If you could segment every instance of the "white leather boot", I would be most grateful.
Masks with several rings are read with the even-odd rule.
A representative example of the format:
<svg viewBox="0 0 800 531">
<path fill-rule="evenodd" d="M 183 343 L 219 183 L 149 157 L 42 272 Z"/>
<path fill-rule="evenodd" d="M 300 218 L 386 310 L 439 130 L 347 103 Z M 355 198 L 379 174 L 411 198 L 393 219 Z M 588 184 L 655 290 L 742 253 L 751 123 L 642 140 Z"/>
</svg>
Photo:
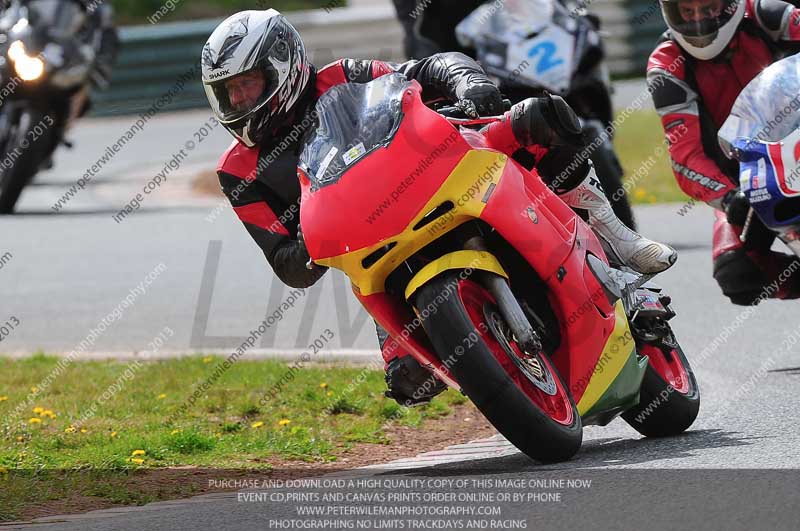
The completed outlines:
<svg viewBox="0 0 800 531">
<path fill-rule="evenodd" d="M 588 212 L 590 226 L 600 238 L 606 251 L 611 251 L 621 263 L 642 274 L 654 274 L 664 271 L 673 265 L 677 258 L 677 252 L 669 246 L 647 239 L 623 224 L 616 216 L 608 200 L 596 175 L 594 168 L 590 165 L 590 170 L 585 180 L 576 188 L 560 195 L 561 199 L 574 209 L 582 209 Z"/>
</svg>

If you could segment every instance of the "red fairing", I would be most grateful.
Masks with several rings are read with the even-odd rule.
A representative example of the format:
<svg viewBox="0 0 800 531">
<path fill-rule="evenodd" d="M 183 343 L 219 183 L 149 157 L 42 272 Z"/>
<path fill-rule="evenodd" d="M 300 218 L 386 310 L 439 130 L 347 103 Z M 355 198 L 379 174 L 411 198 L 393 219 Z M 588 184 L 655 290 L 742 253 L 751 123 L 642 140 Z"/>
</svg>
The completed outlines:
<svg viewBox="0 0 800 531">
<path fill-rule="evenodd" d="M 259 151 L 259 147 L 249 148 L 237 140 L 235 140 L 224 153 L 218 162 L 217 171 L 221 171 L 242 179 L 251 180 L 255 178 L 255 170 L 257 166 Z"/>
<path fill-rule="evenodd" d="M 421 89 L 415 80 L 403 99 L 404 121 L 389 147 L 375 150 L 344 174 L 336 186 L 327 186 L 311 194 L 307 179 L 300 180 L 304 195 L 301 207 L 301 223 L 309 253 L 316 259 L 338 256 L 364 248 L 402 232 L 409 220 L 415 217 L 436 192 L 470 147 L 449 123 L 422 103 L 419 96 Z M 336 241 L 324 237 L 332 234 L 337 234 Z M 438 146 L 445 146 L 437 153 L 431 151 Z M 329 207 L 333 204 L 337 205 L 336 210 Z"/>
<path fill-rule="evenodd" d="M 489 149 L 487 139 L 476 132 L 463 131 L 469 142 L 443 118 L 422 104 L 419 85 L 414 83 L 403 99 L 404 120 L 388 148 L 380 148 L 363 158 L 341 177 L 338 183 L 312 192 L 307 177 L 301 175 L 301 185 L 305 198 L 301 205 L 301 221 L 310 253 L 316 259 L 337 256 L 373 245 L 403 231 L 410 220 L 418 214 L 470 149 Z M 552 360 L 578 402 L 586 387 L 579 382 L 592 372 L 617 321 L 614 311 L 587 265 L 587 252 L 606 260 L 600 244 L 587 225 L 542 182 L 535 171 L 528 172 L 509 157 L 499 184 L 488 198 L 481 217 L 515 247 L 548 285 L 548 298 L 561 323 L 561 343 Z M 457 387 L 435 356 L 421 328 L 402 299 L 383 293 L 364 296 L 354 292 L 366 309 L 400 346 L 425 366 L 433 367 L 444 382 Z M 443 145 L 446 139 L 452 139 L 435 157 L 430 156 L 434 147 Z"/>
</svg>

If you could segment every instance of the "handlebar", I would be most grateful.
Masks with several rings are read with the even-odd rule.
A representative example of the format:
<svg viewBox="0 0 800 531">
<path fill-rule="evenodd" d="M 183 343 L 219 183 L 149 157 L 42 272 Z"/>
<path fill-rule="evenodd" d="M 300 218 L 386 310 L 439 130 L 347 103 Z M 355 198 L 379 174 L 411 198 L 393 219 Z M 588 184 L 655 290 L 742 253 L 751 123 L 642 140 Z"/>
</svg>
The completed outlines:
<svg viewBox="0 0 800 531">
<path fill-rule="evenodd" d="M 503 118 L 503 115 L 493 116 L 482 116 L 478 118 L 471 118 L 466 115 L 462 107 L 458 105 L 452 105 L 439 108 L 436 111 L 447 119 L 450 123 L 460 125 L 478 125 L 496 122 Z M 512 103 L 509 99 L 504 99 L 503 102 L 504 111 L 510 110 Z"/>
</svg>

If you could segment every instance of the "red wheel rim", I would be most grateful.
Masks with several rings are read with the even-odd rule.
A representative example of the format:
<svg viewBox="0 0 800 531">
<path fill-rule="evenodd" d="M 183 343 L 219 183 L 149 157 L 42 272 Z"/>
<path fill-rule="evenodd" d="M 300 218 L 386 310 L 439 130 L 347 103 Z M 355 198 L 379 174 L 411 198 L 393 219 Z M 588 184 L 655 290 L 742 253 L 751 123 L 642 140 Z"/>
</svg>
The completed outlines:
<svg viewBox="0 0 800 531">
<path fill-rule="evenodd" d="M 489 348 L 495 358 L 517 387 L 541 410 L 557 423 L 569 426 L 573 423 L 574 416 L 572 403 L 554 368 L 546 356 L 537 356 L 538 360 L 555 384 L 555 391 L 552 395 L 545 392 L 532 382 L 529 376 L 522 371 L 494 335 L 485 316 L 484 307 L 488 304 L 495 305 L 495 301 L 489 292 L 474 282 L 466 280 L 459 280 L 458 285 L 459 295 L 468 315 L 481 339 Z M 518 358 L 522 358 L 522 352 L 515 342 L 509 341 L 509 345 L 514 351 Z"/>
<path fill-rule="evenodd" d="M 676 349 L 671 349 L 667 355 L 666 353 L 654 345 L 646 344 L 641 348 L 641 353 L 648 356 L 650 365 L 662 379 L 677 391 L 682 394 L 687 394 L 689 390 L 689 376 Z"/>
</svg>

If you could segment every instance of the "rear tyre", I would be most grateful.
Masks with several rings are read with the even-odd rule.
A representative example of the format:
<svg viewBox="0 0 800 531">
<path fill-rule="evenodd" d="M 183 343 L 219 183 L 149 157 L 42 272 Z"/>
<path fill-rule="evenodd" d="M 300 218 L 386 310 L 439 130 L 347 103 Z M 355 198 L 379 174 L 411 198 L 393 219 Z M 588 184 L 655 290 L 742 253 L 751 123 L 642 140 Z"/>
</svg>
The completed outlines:
<svg viewBox="0 0 800 531">
<path fill-rule="evenodd" d="M 688 361 L 679 345 L 675 342 L 668 341 L 659 344 L 643 343 L 639 351 L 650 358 L 641 387 L 639 404 L 622 415 L 623 419 L 642 435 L 649 437 L 662 437 L 680 434 L 690 427 L 698 415 L 700 402 L 699 388 Z"/>
<path fill-rule="evenodd" d="M 0 214 L 11 214 L 24 188 L 32 179 L 38 170 L 39 165 L 46 157 L 50 148 L 50 140 L 52 132 L 52 126 L 48 127 L 41 126 L 46 115 L 40 111 L 26 109 L 21 111 L 17 122 L 11 127 L 4 148 L 0 154 L 2 163 L 0 167 Z"/>
<path fill-rule="evenodd" d="M 507 328 L 490 293 L 478 284 L 454 273 L 446 273 L 419 289 L 415 301 L 423 326 L 439 357 L 460 385 L 462 390 L 491 423 L 513 444 L 531 458 L 544 463 L 568 460 L 579 450 L 582 440 L 582 423 L 572 398 L 544 351 L 533 354 L 522 353 Z"/>
</svg>

